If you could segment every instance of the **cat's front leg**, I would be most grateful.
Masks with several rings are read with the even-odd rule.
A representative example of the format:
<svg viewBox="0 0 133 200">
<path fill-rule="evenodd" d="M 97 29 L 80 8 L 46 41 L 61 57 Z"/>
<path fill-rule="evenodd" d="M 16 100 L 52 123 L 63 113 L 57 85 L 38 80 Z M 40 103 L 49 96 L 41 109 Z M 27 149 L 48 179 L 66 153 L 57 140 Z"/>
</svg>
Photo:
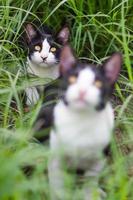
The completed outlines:
<svg viewBox="0 0 133 200">
<path fill-rule="evenodd" d="M 99 200 L 105 200 L 106 196 L 106 193 L 102 190 L 98 184 L 98 179 L 97 181 L 95 180 L 91 180 L 91 182 L 85 185 L 83 190 L 84 196 L 84 200 L 94 200 L 92 199 Z"/>
<path fill-rule="evenodd" d="M 106 196 L 106 193 L 100 188 L 99 181 L 99 177 L 100 173 L 102 170 L 105 164 L 105 159 L 100 159 L 99 161 L 99 159 L 92 162 L 93 163 L 89 170 L 87 172 L 86 170 L 85 177 L 85 182 L 84 189 L 83 187 L 85 198 L 83 199 L 88 200 L 93 200 L 91 199 L 100 200 L 104 200 Z"/>
<path fill-rule="evenodd" d="M 63 158 L 62 151 L 59 147 L 60 146 L 59 141 L 59 139 L 56 132 L 53 130 L 52 129 L 50 136 L 50 147 L 51 153 L 48 165 L 48 174 L 50 190 L 50 194 L 51 200 L 66 200 L 65 194 L 64 177 L 64 172 L 62 162 Z"/>
<path fill-rule="evenodd" d="M 26 105 L 31 106 L 31 105 L 35 105 L 38 101 L 40 97 L 36 87 L 29 87 L 27 88 L 26 89 Z"/>
<path fill-rule="evenodd" d="M 61 162 L 59 158 L 58 157 L 54 155 L 50 160 L 49 162 L 48 169 L 49 184 L 50 188 L 50 194 L 51 200 L 65 200 L 66 198 L 65 199 L 64 183 L 64 173 L 61 166 Z"/>
</svg>

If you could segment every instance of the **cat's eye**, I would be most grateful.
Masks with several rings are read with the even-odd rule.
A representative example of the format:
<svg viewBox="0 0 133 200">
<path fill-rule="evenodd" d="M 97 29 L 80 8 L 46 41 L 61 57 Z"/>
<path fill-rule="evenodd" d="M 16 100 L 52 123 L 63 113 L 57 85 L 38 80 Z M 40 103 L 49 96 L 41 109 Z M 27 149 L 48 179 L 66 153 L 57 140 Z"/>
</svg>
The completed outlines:
<svg viewBox="0 0 133 200">
<path fill-rule="evenodd" d="M 37 45 L 33 48 L 37 51 L 40 51 L 41 49 L 42 48 L 38 45 Z"/>
<path fill-rule="evenodd" d="M 53 46 L 50 50 L 51 52 L 55 52 L 56 50 L 55 46 L 54 48 Z"/>
<path fill-rule="evenodd" d="M 68 80 L 70 84 L 74 84 L 77 80 L 77 77 L 73 75 L 74 76 L 70 76 Z"/>
<path fill-rule="evenodd" d="M 103 84 L 100 80 L 96 80 L 94 83 L 95 86 L 99 88 L 101 88 Z"/>
</svg>

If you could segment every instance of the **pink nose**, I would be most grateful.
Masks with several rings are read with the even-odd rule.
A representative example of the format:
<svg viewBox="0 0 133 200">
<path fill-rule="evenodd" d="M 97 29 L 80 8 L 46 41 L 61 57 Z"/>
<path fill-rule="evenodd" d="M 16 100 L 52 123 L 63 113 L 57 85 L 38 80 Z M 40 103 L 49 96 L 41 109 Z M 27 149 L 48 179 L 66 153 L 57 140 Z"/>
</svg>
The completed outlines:
<svg viewBox="0 0 133 200">
<path fill-rule="evenodd" d="M 80 90 L 79 93 L 79 97 L 82 101 L 85 97 L 87 92 L 85 91 L 87 90 Z"/>
</svg>

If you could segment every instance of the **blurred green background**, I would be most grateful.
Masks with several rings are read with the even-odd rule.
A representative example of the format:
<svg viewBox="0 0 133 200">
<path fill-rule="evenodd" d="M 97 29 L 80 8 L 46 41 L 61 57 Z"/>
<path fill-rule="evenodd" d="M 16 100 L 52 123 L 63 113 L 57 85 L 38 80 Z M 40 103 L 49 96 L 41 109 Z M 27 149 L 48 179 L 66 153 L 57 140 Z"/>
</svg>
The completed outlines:
<svg viewBox="0 0 133 200">
<path fill-rule="evenodd" d="M 90 0 L 62 0 L 64 1 L 54 0 L 0 0 L 0 200 L 49 200 L 49 189 L 47 175 L 44 171 L 47 167 L 49 152 L 47 146 L 37 143 L 33 137 L 33 133 L 31 129 L 41 105 L 41 101 L 26 114 L 23 108 L 22 99 L 19 95 L 19 92 L 24 90 L 27 86 L 40 84 L 45 84 L 46 81 L 38 78 L 29 80 L 24 73 L 26 66 L 26 59 L 27 49 L 20 46 L 20 38 L 24 31 L 24 23 L 37 21 L 43 24 L 46 24 L 52 27 L 56 33 L 64 22 L 69 23 L 71 34 L 70 42 L 80 60 L 84 58 L 87 62 L 100 63 L 106 59 L 113 52 L 120 51 L 123 55 L 123 64 L 120 77 L 115 89 L 112 101 L 114 107 L 116 119 L 116 125 L 112 140 L 111 150 L 112 156 L 107 166 L 101 175 L 101 185 L 107 193 L 106 199 L 111 200 L 133 200 L 133 160 L 132 156 L 133 132 L 133 53 L 133 0 L 108 0 L 104 1 Z M 74 177 L 67 176 L 66 181 L 67 187 L 69 191 L 65 198 L 69 200 L 73 199 Z M 22 166 L 28 165 L 33 165 L 35 169 L 31 176 L 26 177 L 22 170 Z M 13 97 L 17 103 L 17 109 L 10 106 Z M 83 198 L 79 196 L 79 200 Z"/>
</svg>

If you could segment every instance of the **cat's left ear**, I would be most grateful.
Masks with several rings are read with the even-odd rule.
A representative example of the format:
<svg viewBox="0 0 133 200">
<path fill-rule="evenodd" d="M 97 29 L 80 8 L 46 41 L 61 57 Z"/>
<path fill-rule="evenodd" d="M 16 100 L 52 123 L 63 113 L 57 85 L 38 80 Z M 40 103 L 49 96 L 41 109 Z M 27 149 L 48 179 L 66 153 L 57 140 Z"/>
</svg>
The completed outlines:
<svg viewBox="0 0 133 200">
<path fill-rule="evenodd" d="M 116 81 L 119 75 L 122 63 L 122 54 L 120 53 L 114 53 L 105 63 L 103 67 L 105 75 L 111 85 L 113 85 Z"/>
<path fill-rule="evenodd" d="M 68 42 L 70 34 L 70 31 L 68 27 L 66 26 L 62 28 L 59 32 L 57 36 L 58 39 L 61 44 L 64 45 Z"/>
<path fill-rule="evenodd" d="M 32 39 L 36 37 L 38 33 L 35 27 L 30 23 L 28 23 L 27 25 L 26 23 L 25 30 L 26 34 L 26 38 L 28 43 L 31 42 Z"/>
<path fill-rule="evenodd" d="M 60 74 L 61 76 L 65 76 L 69 71 L 70 70 L 74 67 L 76 63 L 76 59 L 72 50 L 70 46 L 69 45 L 65 45 L 62 50 L 61 52 L 60 59 Z"/>
</svg>

